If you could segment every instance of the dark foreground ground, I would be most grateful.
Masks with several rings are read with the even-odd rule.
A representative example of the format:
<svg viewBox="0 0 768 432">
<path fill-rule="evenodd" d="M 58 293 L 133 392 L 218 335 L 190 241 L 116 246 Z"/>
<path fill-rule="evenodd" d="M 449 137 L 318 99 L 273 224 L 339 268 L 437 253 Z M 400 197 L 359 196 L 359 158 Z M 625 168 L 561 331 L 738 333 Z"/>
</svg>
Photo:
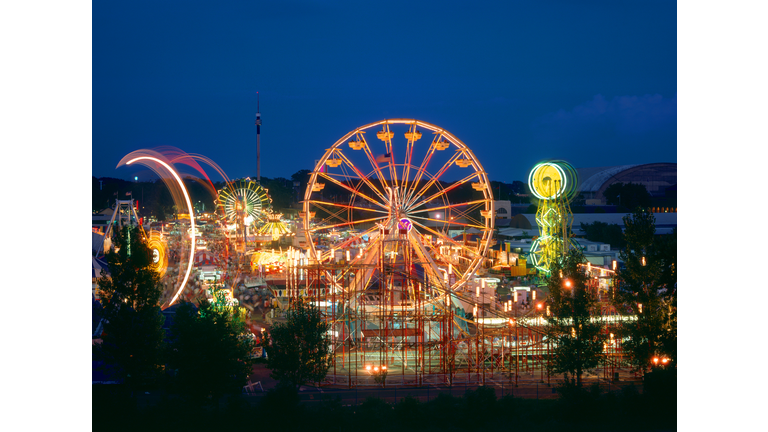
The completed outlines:
<svg viewBox="0 0 768 432">
<path fill-rule="evenodd" d="M 226 397 L 219 400 L 191 400 L 181 395 L 157 393 L 137 395 L 115 386 L 93 386 L 93 431 L 113 431 L 162 430 L 166 431 L 225 430 L 240 428 L 247 430 L 294 431 L 469 431 L 501 430 L 546 431 L 676 431 L 676 387 L 674 379 L 667 378 L 646 384 L 641 393 L 635 384 L 606 391 L 595 386 L 581 390 L 561 385 L 554 393 L 548 389 L 549 398 L 534 399 L 507 392 L 501 398 L 499 389 L 492 386 L 471 388 L 365 389 L 328 389 L 306 388 L 297 390 L 278 386 L 253 396 L 241 395 Z"/>
</svg>

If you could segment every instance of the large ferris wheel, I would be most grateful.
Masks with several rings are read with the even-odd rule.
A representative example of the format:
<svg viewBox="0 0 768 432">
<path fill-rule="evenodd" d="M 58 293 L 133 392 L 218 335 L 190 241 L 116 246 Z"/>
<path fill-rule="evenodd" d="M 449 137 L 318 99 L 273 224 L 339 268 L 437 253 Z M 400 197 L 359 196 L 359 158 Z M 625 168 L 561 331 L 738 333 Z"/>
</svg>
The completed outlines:
<svg viewBox="0 0 768 432">
<path fill-rule="evenodd" d="M 391 119 L 376 122 L 357 128 L 340 138 L 320 159 L 310 177 L 303 201 L 303 224 L 308 240 L 309 256 L 318 262 L 337 261 L 340 253 L 343 261 L 350 265 L 376 265 L 383 258 L 393 261 L 407 257 L 423 269 L 429 279 L 446 290 L 455 290 L 467 282 L 479 267 L 490 244 L 494 226 L 492 190 L 485 171 L 469 147 L 448 131 L 430 123 L 411 119 Z"/>
</svg>

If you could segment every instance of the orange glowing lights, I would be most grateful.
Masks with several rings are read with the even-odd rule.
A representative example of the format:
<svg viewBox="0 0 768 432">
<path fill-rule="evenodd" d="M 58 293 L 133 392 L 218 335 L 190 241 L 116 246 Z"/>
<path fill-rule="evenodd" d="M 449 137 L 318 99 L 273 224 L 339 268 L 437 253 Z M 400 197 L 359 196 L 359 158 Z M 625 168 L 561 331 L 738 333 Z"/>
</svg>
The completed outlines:
<svg viewBox="0 0 768 432">
<path fill-rule="evenodd" d="M 161 165 L 169 171 L 179 185 L 185 199 L 189 211 L 191 228 L 190 231 L 191 240 L 190 245 L 191 249 L 187 269 L 183 280 L 169 304 L 169 305 L 173 305 L 185 287 L 190 275 L 194 261 L 194 249 L 196 244 L 195 231 L 195 225 L 194 210 L 186 188 L 182 180 L 173 168 L 165 162 L 155 157 L 147 156 L 140 156 L 126 162 L 127 166 L 137 161 L 146 160 L 153 161 Z"/>
</svg>

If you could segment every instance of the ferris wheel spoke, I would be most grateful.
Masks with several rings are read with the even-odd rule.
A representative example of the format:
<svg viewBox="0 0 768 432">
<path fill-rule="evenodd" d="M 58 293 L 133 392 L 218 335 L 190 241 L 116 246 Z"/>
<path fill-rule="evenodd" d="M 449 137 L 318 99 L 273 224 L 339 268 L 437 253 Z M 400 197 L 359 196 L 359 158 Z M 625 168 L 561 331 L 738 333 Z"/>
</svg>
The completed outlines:
<svg viewBox="0 0 768 432">
<path fill-rule="evenodd" d="M 418 208 L 427 203 L 442 195 L 446 194 L 452 190 L 477 177 L 481 174 L 478 172 L 474 172 L 461 180 L 453 183 L 453 184 L 445 188 L 440 190 L 429 197 L 421 201 L 417 204 L 413 204 L 406 207 L 406 209 L 411 208 Z"/>
<path fill-rule="evenodd" d="M 416 125 L 414 122 L 409 128 L 409 135 L 406 136 L 407 140 L 406 151 L 403 170 L 403 179 L 401 187 L 400 195 L 405 198 L 408 187 L 407 185 L 410 178 L 411 164 L 416 140 L 420 139 L 420 132 L 417 131 Z M 415 136 L 418 132 L 419 136 Z"/>
<path fill-rule="evenodd" d="M 372 212 L 386 214 L 389 212 L 374 209 L 370 208 L 354 206 L 346 204 L 340 203 L 329 202 L 313 200 L 309 200 L 309 203 L 317 205 L 319 207 L 322 205 L 332 206 L 337 207 L 341 207 L 345 209 Z"/>
<path fill-rule="evenodd" d="M 336 219 L 342 221 L 346 221 L 346 219 L 340 216 L 347 210 L 341 209 L 333 211 L 323 207 L 324 206 L 316 205 L 315 207 L 320 210 L 321 210 L 329 215 L 321 219 L 325 222 L 330 222 Z"/>
<path fill-rule="evenodd" d="M 484 225 L 483 221 L 478 220 L 470 216 L 468 213 L 474 209 L 468 209 L 466 212 L 458 213 L 455 219 L 458 219 L 463 217 L 471 223 L 483 226 L 483 228 L 488 228 L 487 223 L 487 221 Z"/>
<path fill-rule="evenodd" d="M 370 180 L 367 176 L 362 173 L 351 161 L 347 156 L 342 153 L 338 152 L 345 164 L 357 174 L 360 180 L 370 188 L 384 203 L 387 199 L 383 192 L 377 188 Z"/>
<path fill-rule="evenodd" d="M 368 245 L 365 247 L 364 252 L 356 256 L 349 267 L 343 273 L 345 276 L 351 270 L 352 266 L 363 266 L 363 274 L 360 278 L 362 285 L 361 293 L 364 293 L 367 288 L 372 282 L 372 275 L 374 270 L 372 265 L 379 255 L 377 251 L 380 246 L 378 236 L 374 229 L 374 232 Z"/>
<path fill-rule="evenodd" d="M 339 248 L 339 249 L 348 247 L 356 241 L 361 239 L 365 236 L 375 232 L 380 228 L 375 225 L 374 226 L 364 231 L 354 235 L 346 239 L 342 242 L 335 245 L 335 248 Z M 370 235 L 369 238 L 373 238 Z"/>
<path fill-rule="evenodd" d="M 352 188 L 345 184 L 333 178 L 325 173 L 317 173 L 322 177 L 343 188 L 354 195 L 364 198 L 370 202 L 377 205 L 388 212 L 388 207 L 380 202 L 361 192 Z"/>
<path fill-rule="evenodd" d="M 418 192 L 413 195 L 409 201 L 405 203 L 405 206 L 409 208 L 414 207 L 419 207 L 413 205 L 413 202 L 427 192 L 431 186 L 438 182 L 440 178 L 462 153 L 457 151 L 441 168 Z"/>
<path fill-rule="evenodd" d="M 456 209 L 457 207 L 461 207 L 471 205 L 486 203 L 488 200 L 482 199 L 484 200 L 480 200 L 462 203 L 452 204 L 436 207 L 428 207 L 430 208 L 425 207 L 419 210 L 408 210 L 408 215 L 412 214 L 423 213 L 431 211 L 450 209 Z"/>
<path fill-rule="evenodd" d="M 396 157 L 394 151 L 394 147 L 392 143 L 393 134 L 390 129 L 388 123 L 385 124 L 385 129 L 387 136 L 385 143 L 385 147 L 388 151 L 389 158 L 388 159 L 388 163 L 390 174 L 390 178 L 393 184 L 393 189 L 399 189 L 398 180 L 397 169 L 394 161 Z"/>
<path fill-rule="evenodd" d="M 421 227 L 425 230 L 428 231 L 444 241 L 444 243 L 447 242 L 464 250 L 476 256 L 480 256 L 480 254 L 475 250 L 467 246 L 462 244 L 451 238 L 416 221 L 413 221 L 413 223 Z"/>
<path fill-rule="evenodd" d="M 404 202 L 408 203 L 412 200 L 414 193 L 415 193 L 419 183 L 423 177 L 426 172 L 426 168 L 431 160 L 434 154 L 437 150 L 437 143 L 439 143 L 442 138 L 443 134 L 442 133 L 438 133 L 431 143 L 429 148 L 417 171 L 417 176 L 414 180 L 413 184 L 409 188 L 409 192 L 407 192 Z"/>
<path fill-rule="evenodd" d="M 418 236 L 409 236 L 409 241 L 412 245 L 414 251 L 421 261 L 425 264 L 423 267 L 430 270 L 431 276 L 442 283 L 444 283 L 444 279 L 440 276 L 441 274 L 438 266 L 435 262 L 431 255 L 423 244 L 419 239 Z"/>
<path fill-rule="evenodd" d="M 356 221 L 352 221 L 338 224 L 319 226 L 314 227 L 309 229 L 310 232 L 315 232 L 326 229 L 338 228 L 339 227 L 365 223 L 379 221 L 387 218 L 387 216 L 381 217 Z"/>
<path fill-rule="evenodd" d="M 363 135 L 360 134 L 358 135 L 361 140 L 363 144 L 363 149 L 377 176 L 377 177 L 382 185 L 384 190 L 390 186 L 384 177 L 373 153 L 367 141 Z"/>
<path fill-rule="evenodd" d="M 487 227 L 483 225 L 478 225 L 453 221 L 445 221 L 445 220 L 429 218 L 416 216 L 411 216 L 410 219 L 415 219 L 434 222 L 443 223 L 449 222 L 450 225 L 457 225 L 465 227 L 469 227 L 481 229 L 486 229 Z"/>
</svg>

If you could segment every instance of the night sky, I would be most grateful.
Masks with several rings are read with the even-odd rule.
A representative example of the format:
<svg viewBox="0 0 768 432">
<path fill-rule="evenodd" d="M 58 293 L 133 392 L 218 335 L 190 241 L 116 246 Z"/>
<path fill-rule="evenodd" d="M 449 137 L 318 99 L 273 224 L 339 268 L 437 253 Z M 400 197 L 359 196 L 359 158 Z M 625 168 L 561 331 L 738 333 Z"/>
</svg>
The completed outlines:
<svg viewBox="0 0 768 432">
<path fill-rule="evenodd" d="M 134 174 L 149 175 L 147 169 L 115 166 L 124 155 L 137 149 L 171 146 L 210 157 L 232 178 L 256 176 L 256 103 L 260 94 L 262 177 L 287 177 L 301 169 L 309 169 L 336 140 L 354 128 L 385 118 L 414 118 L 442 126 L 472 148 L 493 181 L 524 180 L 535 163 L 547 159 L 565 159 L 577 168 L 660 162 L 677 162 L 677 10 L 675 1 L 624 1 L 416 2 L 412 1 L 362 2 L 301 1 L 212 3 L 188 1 L 93 2 L 92 176 L 132 179 Z M 212 169 L 208 173 L 215 182 L 219 176 Z"/>
</svg>

